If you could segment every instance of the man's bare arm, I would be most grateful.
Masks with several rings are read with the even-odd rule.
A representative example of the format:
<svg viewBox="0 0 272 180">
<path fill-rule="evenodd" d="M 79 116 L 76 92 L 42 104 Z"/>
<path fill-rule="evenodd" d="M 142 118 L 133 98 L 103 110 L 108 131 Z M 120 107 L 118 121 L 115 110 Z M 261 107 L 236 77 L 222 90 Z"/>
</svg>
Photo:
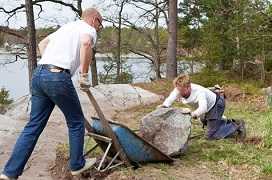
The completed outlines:
<svg viewBox="0 0 272 180">
<path fill-rule="evenodd" d="M 90 64 L 91 64 L 92 58 L 92 52 L 93 54 L 92 47 L 92 40 L 90 36 L 91 35 L 85 34 L 84 33 L 81 37 L 80 42 L 80 71 L 82 74 L 87 73 L 88 73 Z"/>
<path fill-rule="evenodd" d="M 38 45 L 41 56 L 43 55 L 44 51 L 46 48 L 49 42 L 49 38 L 47 37 L 43 39 Z"/>
</svg>

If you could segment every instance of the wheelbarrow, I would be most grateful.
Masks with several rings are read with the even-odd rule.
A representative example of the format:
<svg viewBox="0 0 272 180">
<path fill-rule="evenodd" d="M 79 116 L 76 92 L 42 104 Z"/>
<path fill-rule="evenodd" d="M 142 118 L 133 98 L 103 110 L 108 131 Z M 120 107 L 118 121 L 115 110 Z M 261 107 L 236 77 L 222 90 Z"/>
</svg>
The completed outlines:
<svg viewBox="0 0 272 180">
<path fill-rule="evenodd" d="M 95 99 L 89 89 L 86 92 L 97 113 L 100 118 L 92 117 L 90 121 L 85 119 L 85 127 L 88 131 L 87 135 L 93 138 L 97 144 L 87 152 L 86 151 L 86 155 L 93 151 L 95 148 L 100 147 L 104 153 L 98 167 L 95 167 L 97 171 L 103 172 L 123 164 L 127 166 L 132 166 L 137 167 L 140 163 L 159 162 L 172 163 L 173 159 L 136 134 L 131 130 L 127 127 L 119 123 L 107 120 Z M 106 157 L 112 158 L 110 162 L 102 168 L 102 166 L 105 162 Z"/>
</svg>

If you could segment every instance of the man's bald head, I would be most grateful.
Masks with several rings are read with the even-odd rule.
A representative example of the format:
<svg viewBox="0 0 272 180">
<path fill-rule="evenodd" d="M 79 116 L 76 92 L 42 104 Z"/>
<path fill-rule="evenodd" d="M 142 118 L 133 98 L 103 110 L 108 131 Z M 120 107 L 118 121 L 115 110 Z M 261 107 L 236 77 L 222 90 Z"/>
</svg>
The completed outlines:
<svg viewBox="0 0 272 180">
<path fill-rule="evenodd" d="M 102 17 L 100 13 L 99 13 L 97 9 L 93 8 L 89 8 L 85 9 L 82 13 L 82 19 L 90 25 L 94 27 L 97 31 L 99 31 L 103 28 L 102 21 Z"/>
<path fill-rule="evenodd" d="M 88 19 L 90 17 L 97 17 L 102 18 L 101 14 L 99 13 L 97 9 L 93 8 L 89 8 L 85 9 L 82 13 L 82 19 Z"/>
</svg>

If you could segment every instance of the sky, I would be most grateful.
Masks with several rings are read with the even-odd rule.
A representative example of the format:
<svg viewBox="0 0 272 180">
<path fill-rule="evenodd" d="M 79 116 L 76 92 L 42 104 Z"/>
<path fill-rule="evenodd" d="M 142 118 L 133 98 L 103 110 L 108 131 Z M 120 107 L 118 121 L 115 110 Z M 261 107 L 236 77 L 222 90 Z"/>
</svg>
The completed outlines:
<svg viewBox="0 0 272 180">
<path fill-rule="evenodd" d="M 37 28 L 44 27 L 48 27 L 52 26 L 61 25 L 73 20 L 77 19 L 75 13 L 68 7 L 64 7 L 60 5 L 50 2 L 44 2 L 40 4 L 43 5 L 43 11 L 40 15 L 40 18 L 37 16 L 40 9 L 36 6 L 34 6 L 34 13 L 36 21 L 35 22 Z M 113 4 L 113 0 L 83 0 L 82 6 L 84 10 L 86 7 L 96 7 L 101 13 L 104 18 L 109 17 L 114 17 L 117 12 L 117 8 Z M 26 26 L 26 20 L 25 13 L 21 11 L 9 20 L 9 25 L 5 20 L 9 17 L 4 13 L 0 11 L 0 26 L 8 26 L 12 28 L 18 28 Z M 124 13 L 132 20 L 136 21 L 140 13 L 141 15 L 141 10 L 137 9 L 131 5 L 127 5 L 124 9 Z M 4 7 L 5 9 L 10 10 L 20 5 L 20 4 L 24 4 L 24 0 L 0 0 L 0 7 Z M 73 0 L 62 0 L 65 2 L 69 3 L 73 2 Z M 102 23 L 107 26 L 112 24 L 106 23 Z M 163 25 L 164 21 L 162 18 L 161 22 Z M 141 23 L 143 22 L 138 22 Z"/>
</svg>

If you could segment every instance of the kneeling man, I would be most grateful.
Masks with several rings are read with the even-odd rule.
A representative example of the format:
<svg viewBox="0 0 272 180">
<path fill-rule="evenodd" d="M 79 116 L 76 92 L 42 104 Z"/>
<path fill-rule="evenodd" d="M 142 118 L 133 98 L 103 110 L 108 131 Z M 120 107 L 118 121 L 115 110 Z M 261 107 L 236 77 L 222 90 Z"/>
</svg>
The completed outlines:
<svg viewBox="0 0 272 180">
<path fill-rule="evenodd" d="M 222 119 L 223 114 L 225 109 L 225 101 L 223 96 L 197 84 L 191 83 L 189 75 L 181 74 L 173 81 L 174 89 L 170 94 L 165 100 L 161 107 L 170 107 L 175 100 L 181 101 L 184 104 L 188 104 L 196 110 L 189 112 L 193 118 L 200 118 L 203 123 L 207 124 L 207 131 L 206 135 L 208 140 L 220 139 L 230 137 L 237 134 L 240 138 L 245 139 L 245 126 L 244 121 L 239 122 L 239 123 L 234 120 L 226 120 Z"/>
</svg>

